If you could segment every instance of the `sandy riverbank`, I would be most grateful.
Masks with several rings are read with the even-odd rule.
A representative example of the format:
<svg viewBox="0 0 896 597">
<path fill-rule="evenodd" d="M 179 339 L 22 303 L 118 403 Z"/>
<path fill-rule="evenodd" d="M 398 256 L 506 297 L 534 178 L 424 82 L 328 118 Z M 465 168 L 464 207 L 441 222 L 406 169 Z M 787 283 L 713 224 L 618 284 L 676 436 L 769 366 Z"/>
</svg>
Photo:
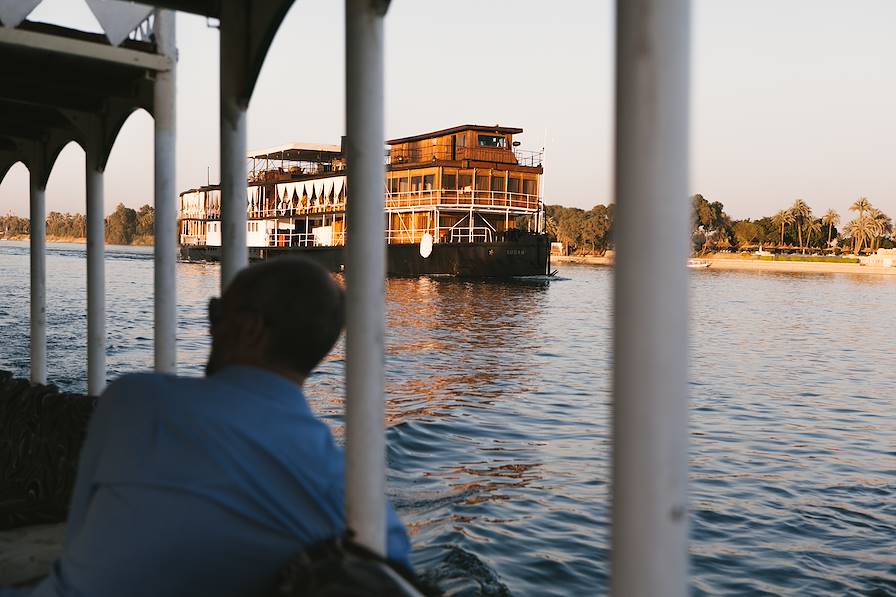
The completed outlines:
<svg viewBox="0 0 896 597">
<path fill-rule="evenodd" d="M 46 239 L 48 243 L 86 244 L 87 240 L 85 237 L 72 237 L 48 235 Z M 137 238 L 129 245 L 114 245 L 111 243 L 106 243 L 107 245 L 116 246 L 153 246 L 153 236 L 142 236 Z M 30 241 L 29 235 L 11 235 L 4 238 L 0 238 L 0 240 L 13 241 Z"/>
<path fill-rule="evenodd" d="M 734 255 L 708 255 L 700 259 L 710 262 L 711 270 L 772 272 L 820 274 L 843 274 L 896 276 L 896 267 L 881 267 L 865 266 L 854 263 L 811 262 L 789 261 L 768 261 Z M 589 264 L 607 266 L 612 265 L 612 259 L 598 256 L 551 256 L 551 263 L 557 265 L 566 263 Z"/>
<path fill-rule="evenodd" d="M 792 261 L 771 261 L 746 258 L 735 255 L 711 255 L 703 258 L 711 263 L 710 269 L 740 271 L 756 271 L 802 273 L 831 274 L 884 275 L 896 276 L 896 267 L 867 266 L 855 263 L 812 262 Z"/>
<path fill-rule="evenodd" d="M 565 256 L 551 255 L 550 259 L 552 264 L 570 263 L 596 265 L 609 266 L 613 264 L 612 258 L 601 256 Z"/>
</svg>

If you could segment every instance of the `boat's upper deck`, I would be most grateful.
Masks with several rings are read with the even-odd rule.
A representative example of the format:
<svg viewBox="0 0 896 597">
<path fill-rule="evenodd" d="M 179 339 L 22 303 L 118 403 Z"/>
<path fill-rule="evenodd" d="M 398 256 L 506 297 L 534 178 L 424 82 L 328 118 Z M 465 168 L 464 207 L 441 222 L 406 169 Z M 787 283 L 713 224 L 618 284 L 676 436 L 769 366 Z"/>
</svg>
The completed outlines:
<svg viewBox="0 0 896 597">
<path fill-rule="evenodd" d="M 389 147 L 384 151 L 387 170 L 392 171 L 440 165 L 462 168 L 487 167 L 493 169 L 542 173 L 542 151 L 529 151 L 518 149 L 519 141 L 514 141 L 513 136 L 522 132 L 522 128 L 468 124 L 432 132 L 386 141 Z M 281 183 L 329 175 L 346 170 L 344 143 L 340 145 L 297 143 L 253 151 L 247 155 L 249 183 Z"/>
<path fill-rule="evenodd" d="M 250 183 L 272 183 L 299 180 L 303 178 L 324 175 L 345 170 L 345 160 L 342 147 L 338 145 L 303 143 L 294 143 L 285 145 L 253 151 L 248 153 L 248 178 Z"/>
<path fill-rule="evenodd" d="M 509 167 L 534 168 L 541 172 L 543 152 L 527 151 L 517 149 L 520 143 L 513 140 L 513 135 L 524 132 L 522 128 L 468 124 L 423 134 L 386 141 L 390 148 L 387 154 L 387 167 L 392 170 L 436 162 L 460 165 L 469 165 L 473 163 L 488 163 L 494 168 Z"/>
</svg>

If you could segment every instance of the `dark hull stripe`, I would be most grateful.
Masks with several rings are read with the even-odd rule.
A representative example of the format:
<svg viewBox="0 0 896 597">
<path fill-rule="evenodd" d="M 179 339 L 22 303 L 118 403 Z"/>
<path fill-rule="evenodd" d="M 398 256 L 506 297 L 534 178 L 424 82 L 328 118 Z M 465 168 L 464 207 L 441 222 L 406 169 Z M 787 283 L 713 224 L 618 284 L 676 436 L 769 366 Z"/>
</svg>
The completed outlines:
<svg viewBox="0 0 896 597">
<path fill-rule="evenodd" d="M 549 273 L 550 244 L 545 236 L 530 236 L 514 242 L 477 243 L 439 243 L 434 245 L 431 255 L 427 258 L 422 258 L 417 244 L 392 244 L 387 246 L 387 274 L 397 276 L 438 275 L 452 275 L 464 277 L 503 277 L 544 275 Z M 285 255 L 301 255 L 312 259 L 332 272 L 343 271 L 345 262 L 344 247 L 321 247 L 249 248 L 250 260 L 259 260 Z M 220 257 L 220 247 L 197 246 L 182 246 L 180 250 L 181 258 L 188 261 L 218 261 Z"/>
</svg>

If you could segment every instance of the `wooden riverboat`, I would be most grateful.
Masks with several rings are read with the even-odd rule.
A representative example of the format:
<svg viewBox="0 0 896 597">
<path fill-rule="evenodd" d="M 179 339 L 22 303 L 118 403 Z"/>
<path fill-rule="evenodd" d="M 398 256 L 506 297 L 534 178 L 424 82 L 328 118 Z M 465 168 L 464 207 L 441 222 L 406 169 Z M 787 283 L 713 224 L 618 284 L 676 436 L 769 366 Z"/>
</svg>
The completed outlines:
<svg viewBox="0 0 896 597">
<path fill-rule="evenodd" d="M 550 244 L 544 231 L 544 210 L 540 195 L 542 152 L 521 152 L 512 138 L 523 129 L 497 126 L 466 125 L 388 141 L 384 195 L 388 273 L 392 275 L 448 275 L 494 277 L 532 276 L 549 274 Z M 250 152 L 247 192 L 247 241 L 250 259 L 263 259 L 285 254 L 301 254 L 313 258 L 334 272 L 344 269 L 346 235 L 351 233 L 345 217 L 348 198 L 345 151 L 341 145 L 294 144 Z M 210 185 L 180 193 L 179 206 L 181 257 L 186 260 L 218 260 L 221 252 L 220 186 Z"/>
</svg>

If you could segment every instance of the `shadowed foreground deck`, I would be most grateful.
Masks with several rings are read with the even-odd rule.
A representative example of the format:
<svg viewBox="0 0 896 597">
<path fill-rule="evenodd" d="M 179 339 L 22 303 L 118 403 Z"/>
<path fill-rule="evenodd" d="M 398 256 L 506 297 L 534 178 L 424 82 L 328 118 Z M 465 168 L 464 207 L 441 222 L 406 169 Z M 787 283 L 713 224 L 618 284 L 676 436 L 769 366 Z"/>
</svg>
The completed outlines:
<svg viewBox="0 0 896 597">
<path fill-rule="evenodd" d="M 65 532 L 65 523 L 21 527 L 12 530 L 0 531 L 0 586 L 20 583 L 46 576 L 50 571 L 53 561 L 61 554 Z"/>
<path fill-rule="evenodd" d="M 86 433 L 87 424 L 94 407 L 94 400 L 81 395 L 62 393 L 53 385 L 32 384 L 26 380 L 13 378 L 12 373 L 0 371 L 0 584 L 14 584 L 46 575 L 52 563 L 61 551 L 67 514 L 77 468 L 78 458 Z"/>
<path fill-rule="evenodd" d="M 28 525 L 58 523 L 66 519 L 77 469 L 78 459 L 86 434 L 87 424 L 94 407 L 94 400 L 78 394 L 61 393 L 54 385 L 32 384 L 26 380 L 13 378 L 9 372 L 0 372 L 0 531 Z"/>
</svg>

